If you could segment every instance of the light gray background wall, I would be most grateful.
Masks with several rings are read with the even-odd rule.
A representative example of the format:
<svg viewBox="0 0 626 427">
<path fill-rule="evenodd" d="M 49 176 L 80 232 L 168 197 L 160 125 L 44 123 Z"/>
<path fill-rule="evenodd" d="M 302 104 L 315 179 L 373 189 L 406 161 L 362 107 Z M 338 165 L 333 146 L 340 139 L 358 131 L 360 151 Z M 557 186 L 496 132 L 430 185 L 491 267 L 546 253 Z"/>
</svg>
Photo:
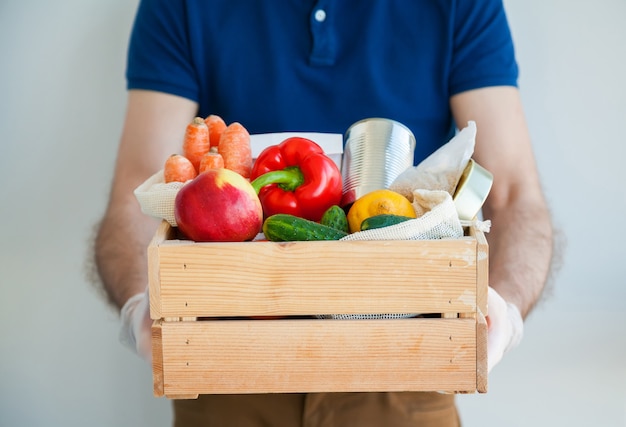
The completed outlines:
<svg viewBox="0 0 626 427">
<path fill-rule="evenodd" d="M 0 426 L 169 426 L 172 418 L 168 400 L 152 398 L 150 370 L 139 359 L 119 345 L 117 315 L 106 308 L 96 291 L 85 281 L 83 267 L 91 229 L 104 208 L 124 111 L 125 95 L 123 75 L 126 43 L 137 1 L 66 0 L 58 3 L 40 0 L 7 0 L 0 2 L 0 264 Z M 485 395 L 460 396 L 458 400 L 465 426 L 626 426 L 626 322 L 624 315 L 626 288 L 624 163 L 626 159 L 623 127 L 626 117 L 626 36 L 624 0 L 531 0 L 514 2 L 506 1 L 521 66 L 521 88 L 544 186 L 557 222 L 568 242 L 563 267 L 550 296 L 527 320 L 525 340 L 490 375 L 490 392 Z"/>
</svg>

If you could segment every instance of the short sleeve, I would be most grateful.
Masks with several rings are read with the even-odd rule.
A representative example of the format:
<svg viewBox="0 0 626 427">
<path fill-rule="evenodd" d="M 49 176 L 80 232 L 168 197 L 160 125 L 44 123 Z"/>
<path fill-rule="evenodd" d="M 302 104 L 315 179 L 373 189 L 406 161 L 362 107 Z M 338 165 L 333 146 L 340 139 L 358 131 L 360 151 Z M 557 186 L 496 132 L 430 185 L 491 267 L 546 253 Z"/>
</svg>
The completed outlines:
<svg viewBox="0 0 626 427">
<path fill-rule="evenodd" d="M 518 67 L 515 56 L 513 41 L 502 0 L 457 0 L 453 26 L 453 50 L 449 84 L 451 95 L 473 89 L 490 86 L 517 86 L 518 74 Z"/>
<path fill-rule="evenodd" d="M 185 3 L 183 0 L 141 0 L 135 18 L 128 48 L 126 76 L 128 89 L 142 89 L 159 91 L 185 97 L 197 102 L 199 97 L 199 86 L 196 73 L 193 65 L 188 34 Z"/>
</svg>

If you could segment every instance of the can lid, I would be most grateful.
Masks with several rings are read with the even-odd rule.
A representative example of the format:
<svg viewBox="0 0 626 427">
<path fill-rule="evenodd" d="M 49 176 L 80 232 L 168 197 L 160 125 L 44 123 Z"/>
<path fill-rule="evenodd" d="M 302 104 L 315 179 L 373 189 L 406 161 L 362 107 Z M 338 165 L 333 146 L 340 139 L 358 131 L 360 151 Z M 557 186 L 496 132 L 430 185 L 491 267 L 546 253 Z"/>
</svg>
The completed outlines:
<svg viewBox="0 0 626 427">
<path fill-rule="evenodd" d="M 458 215 L 460 220 L 470 220 L 474 219 L 481 209 L 486 199 L 490 192 L 493 182 L 493 175 L 488 171 L 477 163 L 471 158 L 467 164 L 460 178 L 454 193 L 453 198 Z"/>
<path fill-rule="evenodd" d="M 370 118 L 365 118 L 351 124 L 344 134 L 344 140 L 347 140 L 351 132 L 357 128 L 371 124 L 380 125 L 394 126 L 403 129 L 414 141 L 415 137 L 409 127 L 398 121 L 391 119 L 383 117 L 368 117 Z"/>
</svg>

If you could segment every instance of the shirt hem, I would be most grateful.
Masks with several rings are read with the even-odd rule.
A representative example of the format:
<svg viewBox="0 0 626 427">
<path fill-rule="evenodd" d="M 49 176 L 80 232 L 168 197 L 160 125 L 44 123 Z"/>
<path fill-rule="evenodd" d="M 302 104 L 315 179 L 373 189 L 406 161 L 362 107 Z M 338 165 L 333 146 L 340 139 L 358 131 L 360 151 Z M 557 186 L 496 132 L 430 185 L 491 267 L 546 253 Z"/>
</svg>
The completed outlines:
<svg viewBox="0 0 626 427">
<path fill-rule="evenodd" d="M 137 89 L 140 90 L 149 90 L 161 92 L 186 98 L 197 103 L 199 102 L 199 97 L 195 90 L 160 82 L 148 81 L 135 81 L 127 83 L 127 90 Z"/>
</svg>

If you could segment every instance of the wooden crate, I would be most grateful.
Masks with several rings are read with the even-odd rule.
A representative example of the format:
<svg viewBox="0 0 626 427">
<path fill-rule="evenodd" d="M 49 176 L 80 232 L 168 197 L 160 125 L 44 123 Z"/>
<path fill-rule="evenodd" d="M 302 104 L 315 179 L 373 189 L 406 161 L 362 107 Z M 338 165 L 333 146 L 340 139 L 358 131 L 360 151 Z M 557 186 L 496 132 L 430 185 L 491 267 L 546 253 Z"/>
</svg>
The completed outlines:
<svg viewBox="0 0 626 427">
<path fill-rule="evenodd" d="M 263 241 L 232 243 L 199 243 L 176 239 L 176 231 L 164 220 L 149 247 L 150 309 L 152 320 L 154 394 L 171 398 L 195 398 L 200 394 L 377 391 L 441 391 L 462 393 L 487 392 L 486 321 L 488 247 L 484 234 L 471 226 L 461 239 L 417 241 L 324 241 L 279 243 Z M 421 313 L 429 315 L 403 319 L 344 320 L 318 319 L 314 314 L 348 314 L 379 313 Z M 257 316 L 287 316 L 279 319 L 258 319 Z"/>
</svg>

